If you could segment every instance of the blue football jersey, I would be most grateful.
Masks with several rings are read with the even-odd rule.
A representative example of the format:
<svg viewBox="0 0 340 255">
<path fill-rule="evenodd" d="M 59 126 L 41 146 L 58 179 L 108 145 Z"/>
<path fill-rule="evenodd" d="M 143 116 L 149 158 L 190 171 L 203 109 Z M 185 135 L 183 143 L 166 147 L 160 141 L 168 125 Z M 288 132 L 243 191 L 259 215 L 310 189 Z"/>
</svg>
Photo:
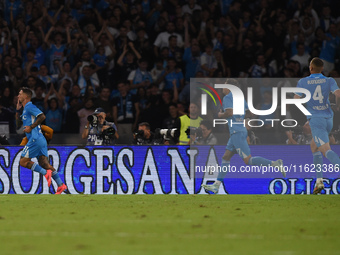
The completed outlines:
<svg viewBox="0 0 340 255">
<path fill-rule="evenodd" d="M 230 134 L 232 134 L 238 132 L 247 132 L 247 129 L 245 128 L 243 123 L 244 119 L 244 114 L 242 115 L 234 115 L 228 118 L 227 117 L 229 129 Z M 223 110 L 230 109 L 234 108 L 233 107 L 233 97 L 231 91 L 228 95 L 224 96 L 223 101 Z M 246 101 L 244 101 L 244 108 L 246 112 L 248 110 L 248 106 Z"/>
<path fill-rule="evenodd" d="M 335 80 L 330 77 L 326 77 L 320 73 L 315 74 L 311 74 L 310 76 L 300 79 L 297 85 L 297 87 L 306 89 L 310 91 L 311 95 L 311 99 L 306 103 L 307 109 L 312 115 L 306 118 L 315 117 L 323 117 L 328 118 L 333 116 L 333 111 L 332 111 L 329 99 L 329 92 L 333 92 L 339 88 Z M 301 92 L 296 95 L 302 96 Z"/>
<path fill-rule="evenodd" d="M 42 114 L 41 110 L 35 106 L 32 102 L 28 102 L 25 106 L 23 112 L 21 116 L 21 118 L 23 122 L 23 126 L 28 126 L 32 125 L 35 121 L 37 116 L 41 114 Z M 33 129 L 30 133 L 26 133 L 26 135 L 29 140 L 32 138 L 32 139 L 36 139 L 40 136 L 44 136 L 43 135 L 41 131 L 40 125 L 37 126 L 37 127 Z"/>
</svg>

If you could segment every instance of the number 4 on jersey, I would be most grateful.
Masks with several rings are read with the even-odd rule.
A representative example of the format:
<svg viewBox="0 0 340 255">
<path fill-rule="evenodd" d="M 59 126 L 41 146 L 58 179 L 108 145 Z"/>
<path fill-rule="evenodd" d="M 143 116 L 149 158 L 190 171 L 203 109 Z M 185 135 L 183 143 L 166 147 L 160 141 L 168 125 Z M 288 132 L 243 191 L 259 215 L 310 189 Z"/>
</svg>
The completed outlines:
<svg viewBox="0 0 340 255">
<path fill-rule="evenodd" d="M 323 101 L 324 98 L 322 94 L 321 85 L 318 85 L 315 90 L 313 95 L 313 99 L 317 101 L 319 101 L 320 104 L 324 102 Z"/>
</svg>

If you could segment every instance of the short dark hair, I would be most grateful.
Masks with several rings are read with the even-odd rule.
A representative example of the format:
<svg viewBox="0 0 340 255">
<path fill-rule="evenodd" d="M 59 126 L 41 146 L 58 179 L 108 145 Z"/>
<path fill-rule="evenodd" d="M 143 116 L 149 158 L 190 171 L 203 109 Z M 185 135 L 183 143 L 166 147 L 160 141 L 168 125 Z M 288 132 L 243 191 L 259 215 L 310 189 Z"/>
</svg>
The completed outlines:
<svg viewBox="0 0 340 255">
<path fill-rule="evenodd" d="M 168 42 L 169 41 L 174 38 L 178 39 L 177 38 L 177 36 L 176 35 L 172 35 L 168 38 Z"/>
<path fill-rule="evenodd" d="M 300 42 L 301 43 L 297 43 L 296 48 L 300 47 L 298 46 L 303 46 L 305 49 L 305 47 L 304 43 Z"/>
<path fill-rule="evenodd" d="M 144 62 L 148 63 L 148 60 L 145 58 L 140 58 L 138 61 L 138 63 L 140 63 Z"/>
<path fill-rule="evenodd" d="M 39 71 L 37 67 L 35 66 L 33 66 L 30 68 L 30 72 L 38 72 Z"/>
<path fill-rule="evenodd" d="M 50 109 L 51 107 L 52 100 L 53 101 L 55 101 L 57 105 L 57 109 L 58 107 L 58 102 L 57 98 L 53 97 L 52 98 L 48 100 L 48 105 Z"/>
<path fill-rule="evenodd" d="M 22 87 L 21 89 L 25 95 L 26 94 L 31 100 L 33 94 L 31 90 L 30 89 L 26 87 Z"/>
<path fill-rule="evenodd" d="M 36 50 L 33 48 L 31 47 L 27 49 L 26 52 L 27 53 L 31 52 L 32 53 L 35 55 L 36 54 Z"/>
<path fill-rule="evenodd" d="M 240 85 L 237 79 L 232 78 L 228 78 L 225 83 L 225 84 L 229 84 L 234 85 L 240 88 Z"/>
<path fill-rule="evenodd" d="M 102 90 L 105 89 L 109 89 L 110 93 L 111 92 L 111 88 L 108 86 L 102 86 L 104 87 L 100 88 L 100 92 L 104 91 Z"/>
<path fill-rule="evenodd" d="M 163 63 L 164 62 L 162 58 L 157 58 L 155 61 L 155 63 Z"/>
<path fill-rule="evenodd" d="M 87 49 L 85 49 L 81 52 L 81 56 L 82 55 L 86 52 L 90 53 L 90 50 L 86 48 Z"/>
<path fill-rule="evenodd" d="M 200 126 L 201 125 L 205 126 L 208 130 L 212 130 L 213 126 L 211 121 L 207 120 L 203 120 L 200 122 Z"/>
<path fill-rule="evenodd" d="M 322 68 L 324 65 L 324 63 L 320 58 L 316 57 L 312 59 L 310 63 L 312 65 L 316 67 L 317 68 Z"/>
<path fill-rule="evenodd" d="M 127 85 L 126 81 L 122 79 L 121 79 L 117 81 L 117 88 L 119 84 L 122 84 Z"/>
<path fill-rule="evenodd" d="M 70 97 L 69 102 L 69 103 L 73 101 L 74 100 L 78 101 L 79 99 L 76 97 Z"/>
<path fill-rule="evenodd" d="M 36 77 L 35 77 L 31 75 L 26 78 L 27 80 L 31 78 L 35 80 L 36 80 Z"/>
<path fill-rule="evenodd" d="M 20 57 L 16 56 L 14 58 L 18 61 L 20 68 L 22 65 L 22 59 Z"/>
<path fill-rule="evenodd" d="M 169 57 L 167 61 L 167 62 L 172 61 L 176 62 L 177 63 L 175 58 L 173 57 Z"/>
<path fill-rule="evenodd" d="M 176 108 L 178 108 L 177 104 L 172 102 L 168 105 L 168 109 L 169 108 L 172 106 Z"/>
<path fill-rule="evenodd" d="M 147 122 L 142 122 L 137 126 L 141 127 L 139 126 L 145 126 L 147 130 L 150 130 L 150 124 Z"/>
<path fill-rule="evenodd" d="M 64 36 L 63 33 L 59 32 L 57 32 L 54 34 L 54 38 L 59 35 L 62 37 Z"/>
<path fill-rule="evenodd" d="M 34 89 L 35 90 L 39 89 L 37 88 L 42 88 L 44 91 L 45 87 L 41 84 L 40 83 L 36 85 Z"/>
</svg>

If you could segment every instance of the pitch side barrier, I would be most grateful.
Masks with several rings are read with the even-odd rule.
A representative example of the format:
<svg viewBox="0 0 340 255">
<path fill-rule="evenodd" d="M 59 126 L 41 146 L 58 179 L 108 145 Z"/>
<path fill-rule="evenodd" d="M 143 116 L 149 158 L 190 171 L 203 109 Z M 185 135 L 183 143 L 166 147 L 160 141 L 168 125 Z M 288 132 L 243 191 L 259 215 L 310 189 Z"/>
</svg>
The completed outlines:
<svg viewBox="0 0 340 255">
<path fill-rule="evenodd" d="M 85 147 L 71 146 L 49 146 L 48 154 L 50 162 L 58 171 L 68 187 L 70 194 L 208 194 L 201 188 L 202 184 L 213 182 L 221 169 L 219 165 L 226 146 L 165 146 L 89 146 Z M 274 160 L 279 158 L 283 159 L 287 176 L 283 178 L 281 172 L 266 166 L 259 168 L 248 166 L 237 156 L 233 157 L 230 168 L 223 184 L 219 190 L 219 194 L 310 194 L 313 190 L 315 183 L 316 172 L 312 163 L 313 159 L 308 145 L 293 146 L 287 145 L 255 145 L 250 148 L 256 155 L 263 156 Z M 20 157 L 23 147 L 9 146 L 11 147 L 0 147 L 0 194 L 54 194 L 58 186 L 53 182 L 49 189 L 45 178 L 41 175 L 28 169 L 19 166 Z M 336 166 L 332 168 L 328 160 L 324 159 L 323 169 L 325 181 L 325 194 L 338 194 L 340 190 L 340 173 Z M 340 155 L 340 146 L 332 146 L 334 151 Z"/>
</svg>

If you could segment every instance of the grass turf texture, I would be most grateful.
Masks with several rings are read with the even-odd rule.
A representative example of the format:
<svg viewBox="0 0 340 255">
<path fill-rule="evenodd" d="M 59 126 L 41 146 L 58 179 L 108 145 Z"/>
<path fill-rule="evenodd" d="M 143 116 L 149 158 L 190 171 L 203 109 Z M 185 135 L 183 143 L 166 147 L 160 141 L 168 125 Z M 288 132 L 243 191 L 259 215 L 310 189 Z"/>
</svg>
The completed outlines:
<svg viewBox="0 0 340 255">
<path fill-rule="evenodd" d="M 279 255 L 310 254 L 340 254 L 338 244 L 340 204 L 340 196 L 330 195 L 273 196 L 269 195 L 163 195 L 103 195 L 0 195 L 0 254 L 112 254 L 212 254 L 216 252 L 220 254 L 275 254 Z"/>
</svg>

